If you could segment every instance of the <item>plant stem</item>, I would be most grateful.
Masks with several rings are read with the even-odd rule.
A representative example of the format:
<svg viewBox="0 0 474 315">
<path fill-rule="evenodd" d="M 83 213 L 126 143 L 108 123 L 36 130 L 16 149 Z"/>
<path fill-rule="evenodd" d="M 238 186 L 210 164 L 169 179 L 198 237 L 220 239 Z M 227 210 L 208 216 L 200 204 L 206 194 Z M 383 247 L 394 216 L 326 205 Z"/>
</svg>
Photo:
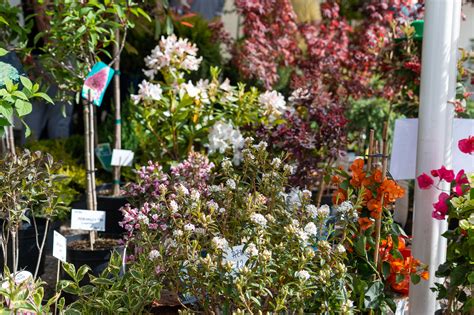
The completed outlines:
<svg viewBox="0 0 474 315">
<path fill-rule="evenodd" d="M 114 93 L 115 117 L 114 140 L 114 149 L 121 149 L 121 103 L 120 78 L 119 74 L 120 70 L 120 49 L 119 45 L 120 35 L 120 31 L 118 26 L 115 31 L 114 57 L 114 67 L 113 67 L 115 71 L 114 76 Z M 113 166 L 113 196 L 118 196 L 120 193 L 120 180 L 121 166 Z M 116 17 L 117 22 L 119 17 Z"/>
<path fill-rule="evenodd" d="M 48 231 L 50 219 L 48 218 L 46 221 L 45 229 L 41 245 L 39 249 L 39 254 L 37 263 L 34 275 L 34 279 L 36 279 L 38 275 L 39 267 L 40 267 L 41 259 L 44 248 L 45 243 L 48 233 Z M 36 234 L 36 239 L 38 236 L 38 234 Z M 35 222 L 35 224 L 36 227 L 36 224 Z"/>
<path fill-rule="evenodd" d="M 17 234 L 18 228 L 15 225 L 14 230 L 11 231 L 12 241 L 12 257 L 13 271 L 14 275 L 16 273 L 18 264 L 17 265 L 18 255 Z"/>
</svg>

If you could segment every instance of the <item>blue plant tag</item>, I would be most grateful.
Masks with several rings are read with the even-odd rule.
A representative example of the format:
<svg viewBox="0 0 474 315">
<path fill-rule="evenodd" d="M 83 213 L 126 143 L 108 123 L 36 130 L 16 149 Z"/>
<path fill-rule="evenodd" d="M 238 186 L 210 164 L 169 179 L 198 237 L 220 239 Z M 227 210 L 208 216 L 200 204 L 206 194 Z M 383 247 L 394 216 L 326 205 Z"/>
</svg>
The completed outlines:
<svg viewBox="0 0 474 315">
<path fill-rule="evenodd" d="M 93 67 L 91 71 L 87 76 L 83 86 L 81 95 L 83 99 L 88 99 L 90 93 L 90 100 L 94 105 L 99 106 L 101 105 L 105 92 L 114 74 L 114 70 L 102 62 L 97 62 Z"/>
</svg>

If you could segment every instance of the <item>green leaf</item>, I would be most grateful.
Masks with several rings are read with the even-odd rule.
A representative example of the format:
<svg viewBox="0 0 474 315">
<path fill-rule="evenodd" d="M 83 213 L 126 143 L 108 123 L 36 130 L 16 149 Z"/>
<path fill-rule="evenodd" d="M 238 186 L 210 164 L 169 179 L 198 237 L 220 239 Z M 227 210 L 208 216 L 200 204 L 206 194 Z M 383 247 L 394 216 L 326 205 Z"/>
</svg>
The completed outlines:
<svg viewBox="0 0 474 315">
<path fill-rule="evenodd" d="M 414 285 L 415 283 L 415 285 L 419 283 L 421 279 L 419 275 L 415 274 L 412 274 L 411 276 L 411 280 Z"/>
<path fill-rule="evenodd" d="M 0 47 L 0 56 L 3 56 L 7 54 L 9 52 L 5 49 Z M 0 17 L 0 22 L 1 20 L 1 15 Z"/>
<path fill-rule="evenodd" d="M 76 277 L 77 281 L 81 281 L 84 277 L 91 269 L 86 265 L 82 265 L 77 272 Z"/>
<path fill-rule="evenodd" d="M 19 116 L 22 117 L 32 112 L 32 105 L 30 102 L 19 99 L 17 99 L 15 103 L 15 108 Z"/>
<path fill-rule="evenodd" d="M 53 100 L 45 93 L 41 92 L 36 92 L 38 93 L 34 93 L 33 96 L 42 98 L 48 102 L 52 104 L 54 104 Z"/>
<path fill-rule="evenodd" d="M 33 86 L 32 82 L 26 77 L 24 76 L 20 76 L 20 80 L 24 87 L 31 91 Z"/>
<path fill-rule="evenodd" d="M 171 35 L 173 32 L 173 25 L 172 20 L 170 16 L 168 16 L 166 17 L 165 26 L 165 31 L 167 35 Z"/>
<path fill-rule="evenodd" d="M 8 125 L 13 125 L 13 115 L 14 111 L 12 106 L 8 104 L 2 104 L 4 105 L 0 105 L 0 114 L 4 116 L 4 118 L 8 121 Z"/>
</svg>

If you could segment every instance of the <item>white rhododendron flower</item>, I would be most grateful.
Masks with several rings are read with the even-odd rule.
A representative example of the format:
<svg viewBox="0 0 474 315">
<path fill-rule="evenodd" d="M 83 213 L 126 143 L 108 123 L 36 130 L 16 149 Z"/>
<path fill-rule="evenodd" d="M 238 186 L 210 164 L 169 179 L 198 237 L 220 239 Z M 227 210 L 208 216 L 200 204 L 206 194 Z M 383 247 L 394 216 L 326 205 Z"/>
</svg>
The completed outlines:
<svg viewBox="0 0 474 315">
<path fill-rule="evenodd" d="M 160 84 L 154 84 L 149 82 L 145 80 L 143 80 L 139 85 L 139 87 L 138 94 L 134 95 L 131 95 L 131 98 L 134 104 L 137 104 L 143 101 L 145 102 L 156 101 L 160 100 L 162 97 L 162 90 Z"/>
<path fill-rule="evenodd" d="M 280 117 L 288 110 L 290 109 L 286 106 L 286 102 L 283 95 L 276 91 L 266 91 L 259 96 L 259 101 L 260 105 L 264 108 L 266 114 L 269 118 L 270 122 L 274 121 Z"/>
<path fill-rule="evenodd" d="M 242 135 L 238 129 L 234 129 L 232 125 L 228 123 L 222 121 L 218 121 L 210 128 L 209 137 L 209 142 L 208 146 L 210 155 L 216 152 L 223 154 L 228 148 L 232 148 L 234 156 L 233 161 L 235 165 L 239 165 L 242 159 L 242 149 L 244 146 L 244 139 Z"/>
<path fill-rule="evenodd" d="M 261 214 L 257 213 L 252 213 L 250 217 L 250 220 L 254 223 L 263 227 L 266 227 L 267 223 L 267 219 Z"/>
<path fill-rule="evenodd" d="M 198 49 L 194 43 L 191 43 L 186 39 L 177 38 L 174 34 L 167 37 L 162 36 L 160 42 L 152 51 L 150 55 L 145 58 L 145 63 L 148 68 L 149 69 L 144 71 L 147 76 L 153 79 L 160 69 L 169 68 L 171 72 L 176 73 L 176 70 L 193 71 L 197 71 L 202 60 L 202 57 L 197 58 L 197 53 Z"/>
</svg>

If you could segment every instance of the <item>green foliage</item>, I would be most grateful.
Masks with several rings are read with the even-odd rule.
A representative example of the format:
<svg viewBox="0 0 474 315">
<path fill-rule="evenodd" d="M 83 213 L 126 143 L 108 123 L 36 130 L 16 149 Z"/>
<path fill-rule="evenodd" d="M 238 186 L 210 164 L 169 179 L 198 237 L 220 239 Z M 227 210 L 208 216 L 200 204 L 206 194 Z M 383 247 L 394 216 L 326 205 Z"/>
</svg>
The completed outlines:
<svg viewBox="0 0 474 315">
<path fill-rule="evenodd" d="M 36 83 L 34 84 L 26 77 L 20 75 L 18 84 L 9 79 L 11 78 L 5 78 L 3 82 L 0 82 L 0 137 L 3 133 L 3 127 L 8 126 L 13 126 L 15 115 L 21 119 L 32 111 L 31 99 L 36 98 L 41 98 L 50 103 L 54 103 L 46 93 L 39 91 L 39 85 Z M 30 135 L 30 130 L 25 123 L 26 131 L 26 136 Z"/>
<path fill-rule="evenodd" d="M 31 30 L 33 22 L 32 16 L 26 17 L 25 24 L 23 26 L 19 24 L 19 17 L 22 13 L 21 6 L 11 6 L 9 0 L 0 0 L 0 46 L 9 50 L 15 50 L 19 52 L 27 53 L 28 51 L 27 45 L 28 39 L 27 37 Z M 2 55 L 0 51 L 0 56 Z"/>
<path fill-rule="evenodd" d="M 375 139 L 381 141 L 382 141 L 383 126 L 385 122 L 388 122 L 389 126 L 393 126 L 396 119 L 404 116 L 393 112 L 389 101 L 382 98 L 372 98 L 370 99 L 361 99 L 355 100 L 351 99 L 348 107 L 346 111 L 346 117 L 348 121 L 348 137 L 349 149 L 354 151 L 360 154 L 364 154 L 363 150 L 368 144 L 368 139 L 371 129 L 375 129 Z M 389 139 L 392 131 L 389 127 Z"/>
<path fill-rule="evenodd" d="M 85 264 L 76 271 L 72 264 L 64 263 L 63 268 L 66 272 L 73 280 L 62 280 L 59 285 L 60 289 L 77 296 L 78 300 L 67 307 L 65 314 L 78 314 L 78 312 L 85 314 L 143 314 L 146 308 L 150 306 L 153 302 L 159 300 L 162 286 L 160 279 L 155 273 L 154 265 L 150 259 L 145 255 L 138 255 L 136 264 L 130 265 L 125 274 L 122 274 L 122 257 L 116 252 L 114 252 L 107 267 L 99 277 L 88 275 L 91 279 L 91 283 L 81 287 L 79 283 L 88 273 L 90 269 Z"/>
<path fill-rule="evenodd" d="M 435 283 L 435 288 L 431 289 L 437 293 L 437 298 L 441 300 L 447 300 L 447 312 L 450 314 L 471 314 L 474 310 L 474 298 L 473 294 L 474 280 L 474 192 L 472 177 L 470 179 L 471 185 L 470 189 L 462 196 L 452 198 L 449 202 L 448 218 L 449 222 L 455 220 L 459 222 L 458 226 L 453 230 L 446 231 L 443 235 L 447 240 L 448 244 L 446 262 L 440 265 L 436 273 L 436 277 L 445 278 L 444 283 Z"/>
<path fill-rule="evenodd" d="M 0 282 L 2 285 L 0 288 L 0 314 L 22 314 L 26 313 L 43 314 L 49 314 L 52 306 L 59 300 L 60 295 L 58 292 L 44 303 L 44 286 L 46 283 L 40 280 L 34 281 L 32 277 L 28 277 L 20 280 L 16 278 L 14 274 L 10 274 L 8 267 L 4 266 L 4 271 L 2 276 L 0 276 Z M 60 304 L 64 304 L 63 300 Z"/>
<path fill-rule="evenodd" d="M 102 2 L 96 1 L 87 1 L 83 3 L 73 0 L 55 0 L 55 4 L 47 13 L 50 17 L 50 29 L 44 33 L 38 34 L 36 40 L 43 36 L 46 41 L 45 47 L 41 49 L 46 53 L 42 57 L 42 63 L 58 82 L 61 89 L 78 92 L 81 88 L 85 78 L 95 63 L 103 59 L 114 59 L 109 50 L 116 41 L 114 29 L 119 29 L 125 31 L 134 25 L 130 20 L 130 15 L 141 16 L 147 16 L 145 12 L 137 6 L 135 2 L 126 0 L 106 1 Z"/>
</svg>

